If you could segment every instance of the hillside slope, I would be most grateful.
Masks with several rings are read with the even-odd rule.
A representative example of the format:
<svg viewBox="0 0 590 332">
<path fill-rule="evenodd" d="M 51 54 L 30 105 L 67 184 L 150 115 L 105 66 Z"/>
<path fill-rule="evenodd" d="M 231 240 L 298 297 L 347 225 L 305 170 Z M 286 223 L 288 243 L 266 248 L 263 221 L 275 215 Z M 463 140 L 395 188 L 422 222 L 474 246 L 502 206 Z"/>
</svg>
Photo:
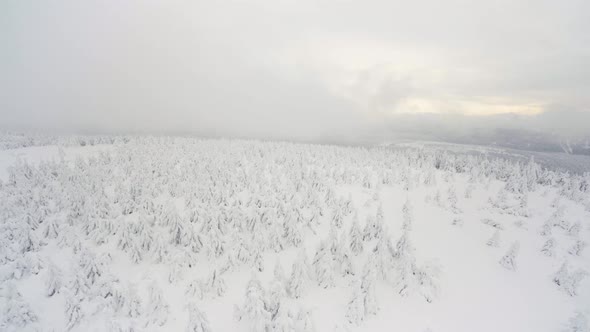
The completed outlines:
<svg viewBox="0 0 590 332">
<path fill-rule="evenodd" d="M 573 175 L 545 170 L 533 162 L 519 163 L 477 155 L 443 152 L 433 147 L 382 148 L 341 147 L 268 142 L 144 137 L 121 144 L 80 148 L 35 147 L 20 154 L 15 150 L 1 151 L 5 169 L 0 194 L 0 331 L 181 331 L 486 331 L 588 331 L 590 312 L 590 249 L 585 248 L 590 239 L 590 175 Z"/>
</svg>

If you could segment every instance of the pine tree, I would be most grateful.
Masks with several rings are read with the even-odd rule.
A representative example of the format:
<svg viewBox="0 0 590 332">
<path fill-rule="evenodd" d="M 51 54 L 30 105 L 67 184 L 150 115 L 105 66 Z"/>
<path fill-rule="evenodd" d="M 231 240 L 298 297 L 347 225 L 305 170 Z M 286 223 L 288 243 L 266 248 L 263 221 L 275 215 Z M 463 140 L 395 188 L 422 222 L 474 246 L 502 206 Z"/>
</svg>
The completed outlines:
<svg viewBox="0 0 590 332">
<path fill-rule="evenodd" d="M 168 247 L 167 245 L 161 237 L 157 238 L 156 238 L 154 243 L 153 252 L 154 259 L 156 263 L 163 263 L 167 260 L 169 255 L 168 252 Z"/>
<path fill-rule="evenodd" d="M 72 329 L 77 326 L 84 316 L 81 309 L 81 302 L 80 298 L 74 295 L 70 295 L 66 297 L 66 303 L 65 312 L 67 323 L 66 328 L 68 331 Z"/>
<path fill-rule="evenodd" d="M 366 314 L 364 297 L 360 282 L 357 281 L 355 286 L 353 288 L 353 293 L 351 299 L 347 305 L 346 316 L 345 316 L 349 323 L 356 325 L 359 325 L 365 318 Z"/>
<path fill-rule="evenodd" d="M 279 306 L 276 313 L 275 317 L 272 322 L 272 326 L 270 330 L 274 332 L 290 332 L 295 331 L 296 323 L 292 314 L 287 308 L 286 306 Z"/>
<path fill-rule="evenodd" d="M 129 302 L 128 316 L 131 317 L 139 317 L 142 313 L 142 308 L 141 299 L 137 293 L 136 287 L 132 284 L 131 283 L 128 287 L 129 296 L 128 294 Z"/>
<path fill-rule="evenodd" d="M 331 250 L 326 246 L 325 242 L 322 242 L 319 247 L 315 255 L 313 263 L 313 267 L 315 271 L 317 281 L 319 286 L 324 288 L 328 288 L 334 286 L 334 281 L 333 260 Z"/>
<path fill-rule="evenodd" d="M 154 280 L 150 285 L 148 290 L 149 296 L 149 300 L 147 304 L 146 316 L 148 317 L 149 323 L 147 324 L 154 324 L 161 327 L 166 323 L 168 318 L 169 312 L 169 305 L 165 301 L 163 297 L 163 293 L 161 289 Z"/>
<path fill-rule="evenodd" d="M 590 332 L 590 325 L 587 318 L 580 312 L 579 312 L 574 315 L 574 316 L 570 318 L 567 325 L 567 329 L 563 331 L 565 332 Z"/>
<path fill-rule="evenodd" d="M 260 249 L 261 248 L 255 247 L 255 250 L 253 260 L 254 267 L 260 272 L 264 271 L 264 258 Z"/>
<path fill-rule="evenodd" d="M 95 255 L 88 253 L 82 254 L 81 262 L 81 266 L 83 270 L 87 280 L 87 284 L 91 285 L 95 284 L 97 280 L 102 274 L 102 270 L 99 265 L 99 263 Z"/>
<path fill-rule="evenodd" d="M 263 332 L 268 328 L 271 321 L 271 315 L 266 309 L 266 305 L 264 300 L 265 294 L 263 289 L 256 277 L 253 277 L 249 282 L 246 291 L 246 300 L 242 309 L 242 316 L 246 316 L 251 320 L 252 326 L 252 330 L 256 332 Z"/>
<path fill-rule="evenodd" d="M 45 227 L 43 231 L 43 236 L 44 238 L 53 239 L 57 238 L 59 235 L 59 228 L 57 223 L 56 222 L 55 218 L 48 218 L 45 222 Z"/>
<path fill-rule="evenodd" d="M 361 283 L 361 288 L 363 296 L 365 315 L 376 315 L 378 311 L 378 306 L 376 296 L 375 279 L 376 281 L 375 273 L 374 269 L 369 265 L 368 265 L 364 272 Z"/>
<path fill-rule="evenodd" d="M 518 241 L 517 241 L 512 244 L 507 252 L 501 259 L 499 262 L 501 266 L 509 270 L 515 270 L 516 268 L 516 263 L 515 261 L 518 254 L 520 245 Z"/>
<path fill-rule="evenodd" d="M 583 251 L 586 246 L 586 242 L 582 240 L 578 239 L 579 240 L 576 240 L 573 246 L 569 248 L 568 252 L 573 255 L 578 256 L 580 256 L 582 251 Z"/>
<path fill-rule="evenodd" d="M 376 218 L 369 215 L 367 218 L 363 236 L 364 241 L 368 241 L 380 238 L 382 234 L 383 228 L 382 222 L 383 222 L 382 216 L 378 213 Z"/>
<path fill-rule="evenodd" d="M 588 274 L 585 270 L 579 269 L 571 273 L 569 271 L 567 262 L 564 262 L 561 267 L 558 271 L 553 278 L 553 282 L 558 286 L 560 290 L 564 291 L 567 295 L 573 296 L 577 295 L 577 289 L 580 283 Z"/>
<path fill-rule="evenodd" d="M 302 294 L 304 286 L 305 278 L 305 268 L 302 263 L 298 258 L 293 264 L 291 274 L 287 282 L 287 291 L 290 296 L 294 298 L 299 298 Z"/>
<path fill-rule="evenodd" d="M 499 247 L 500 243 L 500 234 L 498 229 L 496 229 L 493 234 L 491 238 L 488 240 L 486 244 L 491 247 Z"/>
<path fill-rule="evenodd" d="M 315 332 L 315 326 L 312 317 L 311 313 L 309 310 L 302 308 L 301 307 L 297 315 L 295 330 L 297 332 Z"/>
<path fill-rule="evenodd" d="M 577 237 L 581 229 L 581 224 L 580 222 L 576 222 L 569 228 L 567 232 L 569 236 L 576 237 Z"/>
<path fill-rule="evenodd" d="M 340 208 L 336 208 L 334 211 L 333 216 L 331 221 L 331 225 L 334 227 L 338 228 L 338 229 L 342 227 L 344 218 L 342 210 Z"/>
<path fill-rule="evenodd" d="M 350 241 L 350 249 L 355 256 L 360 255 L 363 251 L 363 240 L 358 220 L 358 217 L 356 213 L 355 213 L 349 235 Z"/>
<path fill-rule="evenodd" d="M 130 258 L 133 263 L 137 264 L 142 261 L 143 254 L 142 252 L 141 243 L 138 242 L 141 240 L 137 239 L 133 240 L 129 249 L 130 251 Z"/>
<path fill-rule="evenodd" d="M 6 284 L 4 299 L 7 305 L 4 305 L 4 309 L 0 318 L 0 328 L 14 327 L 14 331 L 22 330 L 29 325 L 38 321 L 38 317 L 32 310 L 28 303 L 25 302 L 22 296 L 18 291 L 14 283 L 9 281 Z"/>
<path fill-rule="evenodd" d="M 211 332 L 210 324 L 205 314 L 201 311 L 199 309 L 195 303 L 192 302 L 188 304 L 189 321 L 186 330 L 188 332 Z"/>
<path fill-rule="evenodd" d="M 54 295 L 59 292 L 62 286 L 62 275 L 60 269 L 52 263 L 50 262 L 46 282 L 46 295 L 50 297 Z"/>
<path fill-rule="evenodd" d="M 293 218 L 289 216 L 285 220 L 283 224 L 284 230 L 284 237 L 287 243 L 295 247 L 299 247 L 302 243 L 303 239 L 303 233 L 298 222 Z"/>
<path fill-rule="evenodd" d="M 268 292 L 266 292 L 265 309 L 270 313 L 271 317 L 276 317 L 277 314 L 281 306 L 281 301 L 285 295 L 285 289 L 282 282 L 275 279 L 271 281 Z"/>
<path fill-rule="evenodd" d="M 413 211 L 412 206 L 408 198 L 402 207 L 403 222 L 402 229 L 405 230 L 411 230 L 411 226 L 413 221 Z"/>
<path fill-rule="evenodd" d="M 286 276 L 281 263 L 279 259 L 277 258 L 273 272 L 275 279 L 276 279 L 282 282 L 286 281 Z"/>
<path fill-rule="evenodd" d="M 133 233 L 132 224 L 128 222 L 125 222 L 120 228 L 118 232 L 118 240 L 117 244 L 118 248 L 124 251 L 127 251 L 132 245 L 133 240 L 134 236 Z"/>
<path fill-rule="evenodd" d="M 457 205 L 458 204 L 458 200 L 456 192 L 454 187 L 452 186 L 448 188 L 448 190 L 447 195 L 448 193 L 449 206 L 454 213 L 458 213 L 461 211 L 460 210 Z"/>
<path fill-rule="evenodd" d="M 555 239 L 553 238 L 549 238 L 545 243 L 542 248 L 541 251 L 544 255 L 550 257 L 554 255 Z"/>
<path fill-rule="evenodd" d="M 219 273 L 217 270 L 213 270 L 209 279 L 207 283 L 209 290 L 217 297 L 222 297 L 225 293 L 226 289 L 226 285 L 225 280 Z"/>
</svg>

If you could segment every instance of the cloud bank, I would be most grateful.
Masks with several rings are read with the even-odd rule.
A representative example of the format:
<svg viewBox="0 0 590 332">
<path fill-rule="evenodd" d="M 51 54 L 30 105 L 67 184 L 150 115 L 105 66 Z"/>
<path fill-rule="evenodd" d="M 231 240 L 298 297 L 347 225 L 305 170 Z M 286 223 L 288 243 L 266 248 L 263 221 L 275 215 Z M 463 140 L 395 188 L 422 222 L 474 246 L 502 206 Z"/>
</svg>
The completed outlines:
<svg viewBox="0 0 590 332">
<path fill-rule="evenodd" d="M 496 1 L 484 3 L 469 1 L 362 1 L 340 0 L 302 1 L 232 0 L 217 2 L 170 0 L 90 1 L 52 0 L 41 3 L 25 0 L 0 3 L 0 125 L 6 127 L 99 132 L 195 133 L 211 135 L 310 139 L 327 136 L 352 136 L 386 125 L 392 128 L 410 126 L 427 130 L 469 130 L 507 126 L 543 131 L 582 134 L 590 132 L 588 117 L 590 94 L 590 23 L 587 19 L 590 5 L 587 1 Z"/>
</svg>

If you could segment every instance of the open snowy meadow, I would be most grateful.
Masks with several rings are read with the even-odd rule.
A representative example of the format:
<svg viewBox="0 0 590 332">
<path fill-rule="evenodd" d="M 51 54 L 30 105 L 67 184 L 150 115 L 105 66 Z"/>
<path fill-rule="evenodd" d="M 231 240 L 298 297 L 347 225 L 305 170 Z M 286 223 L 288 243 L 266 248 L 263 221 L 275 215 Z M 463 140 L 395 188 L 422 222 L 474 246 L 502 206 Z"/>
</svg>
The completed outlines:
<svg viewBox="0 0 590 332">
<path fill-rule="evenodd" d="M 276 142 L 159 137 L 132 137 L 76 146 L 53 141 L 53 145 L 5 148 L 0 155 L 0 331 L 273 331 L 322 332 L 326 331 L 491 332 L 588 332 L 590 328 L 590 175 L 546 170 L 532 160 L 524 163 L 425 146 L 371 147 L 344 147 Z"/>
</svg>

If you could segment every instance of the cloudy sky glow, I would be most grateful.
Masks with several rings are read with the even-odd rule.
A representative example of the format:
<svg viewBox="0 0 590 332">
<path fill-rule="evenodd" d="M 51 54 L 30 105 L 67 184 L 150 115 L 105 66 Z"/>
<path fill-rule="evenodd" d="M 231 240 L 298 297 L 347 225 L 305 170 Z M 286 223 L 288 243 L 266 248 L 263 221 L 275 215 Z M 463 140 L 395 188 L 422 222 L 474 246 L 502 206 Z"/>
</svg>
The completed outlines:
<svg viewBox="0 0 590 332">
<path fill-rule="evenodd" d="M 548 112 L 588 113 L 590 107 L 590 2 L 582 0 L 417 1 L 287 0 L 169 1 L 157 0 L 101 1 L 53 0 L 44 1 L 10 0 L 0 3 L 0 125 L 53 129 L 107 131 L 186 131 L 242 135 L 310 136 L 359 128 L 390 121 L 401 115 L 426 113 L 479 116 L 502 113 L 533 115 Z M 570 117 L 580 131 L 590 129 Z"/>
</svg>

